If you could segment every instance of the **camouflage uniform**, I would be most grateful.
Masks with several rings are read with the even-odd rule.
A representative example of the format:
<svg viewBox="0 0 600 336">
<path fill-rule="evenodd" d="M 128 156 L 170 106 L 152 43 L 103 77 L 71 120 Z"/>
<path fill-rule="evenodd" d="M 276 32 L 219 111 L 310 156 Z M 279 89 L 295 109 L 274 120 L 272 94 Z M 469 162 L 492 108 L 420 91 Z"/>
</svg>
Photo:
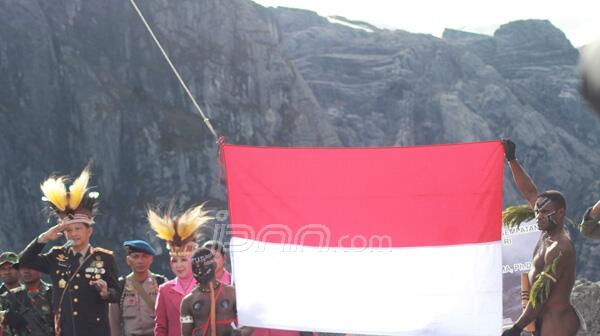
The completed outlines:
<svg viewBox="0 0 600 336">
<path fill-rule="evenodd" d="M 5 330 L 5 335 L 16 336 L 50 336 L 54 335 L 52 307 L 51 305 L 52 287 L 41 280 L 39 288 L 35 291 L 27 290 L 26 286 L 21 286 L 3 294 L 0 297 L 0 309 L 6 311 L 5 318 L 6 325 Z"/>
</svg>

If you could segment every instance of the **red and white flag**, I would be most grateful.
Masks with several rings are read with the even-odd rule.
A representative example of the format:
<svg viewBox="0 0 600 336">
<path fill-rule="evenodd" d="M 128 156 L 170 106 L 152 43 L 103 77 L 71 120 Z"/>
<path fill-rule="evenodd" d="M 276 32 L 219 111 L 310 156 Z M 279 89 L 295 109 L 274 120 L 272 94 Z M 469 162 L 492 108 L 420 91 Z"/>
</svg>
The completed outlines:
<svg viewBox="0 0 600 336">
<path fill-rule="evenodd" d="M 231 251 L 239 321 L 241 325 L 281 329 L 383 335 L 499 335 L 502 327 L 501 216 L 502 201 L 503 147 L 500 141 L 476 143 L 411 147 L 365 148 L 282 148 L 223 145 L 232 229 Z"/>
</svg>

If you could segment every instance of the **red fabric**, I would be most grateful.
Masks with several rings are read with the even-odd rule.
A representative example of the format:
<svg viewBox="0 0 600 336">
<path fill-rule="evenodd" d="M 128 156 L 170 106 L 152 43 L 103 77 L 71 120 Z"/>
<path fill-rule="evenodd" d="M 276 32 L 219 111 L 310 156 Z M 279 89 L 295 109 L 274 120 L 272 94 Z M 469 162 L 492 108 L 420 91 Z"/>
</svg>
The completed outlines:
<svg viewBox="0 0 600 336">
<path fill-rule="evenodd" d="M 253 336 L 300 336 L 300 332 L 296 331 L 280 330 L 272 329 L 258 328 L 254 328 L 252 335 Z"/>
<path fill-rule="evenodd" d="M 500 141 L 475 143 L 410 147 L 362 148 L 284 148 L 223 145 L 223 153 L 226 166 L 229 206 L 234 236 L 275 243 L 291 243 L 312 246 L 355 247 L 373 237 L 385 234 L 391 237 L 391 247 L 432 246 L 498 241 L 501 237 L 502 180 L 503 176 L 503 148 Z M 325 243 L 317 235 L 301 234 L 312 224 L 320 224 L 329 231 Z M 283 224 L 279 234 L 273 231 L 273 224 Z"/>
</svg>

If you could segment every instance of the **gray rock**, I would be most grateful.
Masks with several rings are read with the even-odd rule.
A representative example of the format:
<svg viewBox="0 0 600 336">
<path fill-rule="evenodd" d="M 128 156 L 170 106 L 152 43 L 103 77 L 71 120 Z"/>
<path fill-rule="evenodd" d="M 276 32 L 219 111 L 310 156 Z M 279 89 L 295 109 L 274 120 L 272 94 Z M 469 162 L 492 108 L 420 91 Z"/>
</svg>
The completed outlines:
<svg viewBox="0 0 600 336">
<path fill-rule="evenodd" d="M 578 221 L 585 209 L 599 199 L 600 156 L 597 149 L 600 144 L 600 124 L 579 96 L 577 89 L 576 65 L 578 54 L 562 32 L 547 21 L 533 20 L 512 22 L 500 27 L 492 37 L 446 29 L 443 39 L 400 31 L 377 30 L 372 32 L 317 21 L 314 13 L 279 8 L 272 10 L 282 30 L 282 46 L 331 118 L 342 143 L 348 146 L 372 146 L 411 145 L 489 140 L 505 137 L 513 139 L 517 144 L 517 156 L 534 179 L 540 190 L 558 189 L 564 192 L 568 201 L 568 215 Z M 582 239 L 576 229 L 570 228 L 579 254 L 578 275 L 583 278 L 600 280 L 599 262 L 593 256 L 597 243 Z M 507 168 L 505 178 L 505 205 L 525 203 L 517 191 Z"/>
<path fill-rule="evenodd" d="M 39 183 L 54 172 L 77 174 L 90 161 L 93 168 L 93 181 L 102 195 L 94 242 L 120 252 L 120 241 L 135 238 L 150 239 L 157 248 L 161 244 L 148 230 L 144 215 L 146 205 L 167 204 L 172 200 L 181 209 L 210 199 L 217 209 L 225 207 L 225 188 L 217 183 L 218 166 L 216 141 L 206 128 L 129 3 L 113 0 L 94 2 L 76 0 L 58 3 L 25 0 L 14 4 L 0 3 L 0 114 L 0 182 L 0 208 L 3 212 L 0 228 L 0 249 L 21 249 L 25 243 L 47 227 L 41 208 Z M 219 133 L 228 143 L 257 145 L 306 146 L 340 145 L 337 135 L 307 85 L 279 49 L 279 32 L 267 10 L 249 1 L 186 0 L 175 3 L 168 1 L 138 2 L 141 8 L 195 96 Z"/>
<path fill-rule="evenodd" d="M 579 336 L 593 336 L 600 335 L 600 282 L 592 282 L 583 280 L 585 281 L 577 281 L 571 296 L 573 304 L 580 313 L 584 320 L 587 327 L 587 331 L 578 333 Z"/>
</svg>

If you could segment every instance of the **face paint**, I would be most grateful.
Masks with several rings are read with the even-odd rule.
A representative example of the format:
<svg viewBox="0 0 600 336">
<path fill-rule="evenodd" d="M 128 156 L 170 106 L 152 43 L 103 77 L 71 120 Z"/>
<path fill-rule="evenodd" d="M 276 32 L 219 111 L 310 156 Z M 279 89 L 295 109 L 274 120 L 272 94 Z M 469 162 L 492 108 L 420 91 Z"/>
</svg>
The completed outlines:
<svg viewBox="0 0 600 336">
<path fill-rule="evenodd" d="M 557 210 L 545 209 L 553 202 L 548 198 L 544 197 L 539 199 L 536 205 L 534 210 L 536 219 L 537 220 L 539 229 L 543 231 L 551 231 L 557 227 L 558 223 L 554 220 L 552 216 L 556 214 Z"/>
<path fill-rule="evenodd" d="M 214 279 L 215 272 L 215 268 L 214 257 L 210 251 L 208 251 L 208 254 L 202 255 L 194 255 L 192 258 L 192 269 L 193 275 L 197 282 L 202 284 L 206 284 Z"/>
<path fill-rule="evenodd" d="M 548 198 L 544 198 L 546 197 L 542 198 L 541 198 L 537 204 L 537 211 L 541 210 L 548 206 L 551 202 L 552 201 Z"/>
<path fill-rule="evenodd" d="M 548 220 L 548 222 L 552 225 L 550 225 L 549 229 L 554 229 L 558 224 L 552 217 L 556 212 L 556 210 L 554 210 L 546 216 Z"/>
<path fill-rule="evenodd" d="M 192 309 L 197 312 L 203 310 L 201 309 L 205 306 L 205 302 L 200 300 L 194 303 Z"/>
</svg>

